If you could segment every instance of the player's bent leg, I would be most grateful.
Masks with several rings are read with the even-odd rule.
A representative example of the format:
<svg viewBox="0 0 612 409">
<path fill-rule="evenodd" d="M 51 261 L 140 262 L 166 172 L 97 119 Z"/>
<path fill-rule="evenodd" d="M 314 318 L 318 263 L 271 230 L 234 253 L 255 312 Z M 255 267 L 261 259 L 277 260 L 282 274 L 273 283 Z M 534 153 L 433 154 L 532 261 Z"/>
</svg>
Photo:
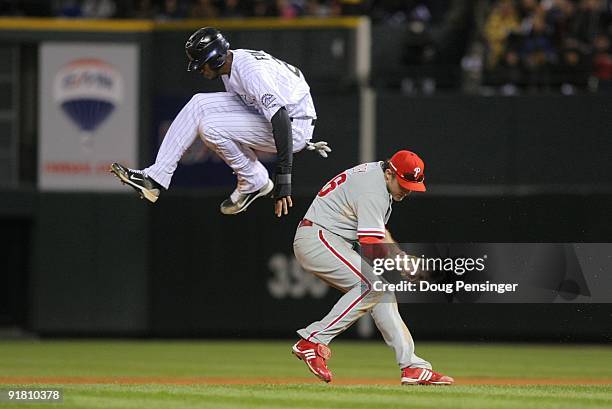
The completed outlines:
<svg viewBox="0 0 612 409">
<path fill-rule="evenodd" d="M 174 119 L 163 140 L 156 157 L 155 163 L 142 171 L 131 169 L 127 169 L 131 172 L 142 174 L 161 187 L 168 189 L 179 161 L 185 152 L 193 143 L 199 132 L 199 124 L 202 118 L 211 115 L 227 114 L 245 108 L 237 95 L 225 92 L 217 93 L 201 93 L 193 96 Z M 151 201 L 153 196 L 144 190 L 131 184 L 129 185 L 140 191 L 144 197 Z M 116 174 L 121 172 L 110 170 Z M 129 183 L 117 175 L 125 183 Z"/>
<path fill-rule="evenodd" d="M 332 308 L 328 314 L 319 321 L 314 322 L 304 328 L 297 331 L 300 336 L 308 341 L 311 341 L 319 343 L 328 344 L 337 336 L 346 330 L 351 326 L 362 316 L 370 310 L 380 299 L 382 293 L 373 290 L 370 284 L 366 283 L 360 282 L 342 296 Z"/>
<path fill-rule="evenodd" d="M 144 174 L 143 171 L 128 168 L 118 163 L 113 163 L 110 168 L 110 172 L 114 174 L 121 182 L 131 187 L 143 198 L 153 203 L 155 203 L 159 197 L 162 186 L 153 179 Z"/>
<path fill-rule="evenodd" d="M 294 242 L 294 251 L 297 259 L 305 270 L 310 271 L 329 284 L 345 293 L 322 320 L 315 322 L 304 328 L 297 331 L 302 339 L 291 348 L 294 355 L 303 360 L 314 375 L 327 382 L 331 380 L 332 373 L 328 370 L 326 360 L 332 355 L 327 346 L 333 338 L 348 328 L 379 301 L 383 293 L 374 291 L 372 284 L 377 277 L 370 271 L 362 268 L 360 257 L 352 248 L 349 242 L 316 226 L 298 228 Z"/>
<path fill-rule="evenodd" d="M 274 185 L 269 178 L 268 171 L 261 163 L 252 149 L 238 141 L 230 132 L 233 127 L 221 121 L 215 115 L 211 115 L 200 123 L 202 138 L 207 146 L 214 150 L 232 169 L 237 176 L 238 182 L 236 188 L 230 196 L 221 204 L 220 209 L 223 214 L 235 214 L 245 211 L 255 199 L 266 196 L 272 192 Z M 247 112 L 237 112 L 233 114 L 235 120 L 241 118 L 246 122 L 243 127 L 249 123 L 257 123 L 260 119 Z"/>
<path fill-rule="evenodd" d="M 274 188 L 274 184 L 269 178 L 267 170 L 259 161 L 252 149 L 241 145 L 237 142 L 220 137 L 208 136 L 205 140 L 206 146 L 213 150 L 220 157 L 233 169 L 238 181 L 237 186 L 230 196 L 221 203 L 220 208 L 221 213 L 229 215 L 241 213 L 246 210 L 253 201 L 260 197 L 264 197 L 270 194 Z"/>
<path fill-rule="evenodd" d="M 386 343 L 395 351 L 397 362 L 401 369 L 401 383 L 404 385 L 449 385 L 454 383 L 454 379 L 448 376 L 433 371 L 431 364 L 427 361 L 417 356 L 414 352 L 415 348 L 413 338 L 399 313 L 395 295 L 391 292 L 387 292 L 380 302 L 372 308 L 371 314 L 377 327 L 381 333 Z"/>
<path fill-rule="evenodd" d="M 374 306 L 371 311 L 374 322 L 388 346 L 394 350 L 396 356 L 396 360 L 400 368 L 409 367 L 417 367 L 431 369 L 432 367 L 430 363 L 420 358 L 414 354 L 415 346 L 413 338 L 409 330 L 405 324 L 399 312 L 395 295 L 393 292 L 386 292 L 380 303 Z"/>
<path fill-rule="evenodd" d="M 198 118 L 206 113 L 201 109 L 202 99 L 209 98 L 208 94 L 196 94 L 190 100 L 181 110 L 174 119 L 165 135 L 156 157 L 155 163 L 143 170 L 143 173 L 155 180 L 162 186 L 167 189 L 180 160 L 185 152 L 193 143 L 197 137 L 198 133 Z"/>
<path fill-rule="evenodd" d="M 313 227 L 299 228 L 309 236 L 297 232 L 294 244 L 294 249 L 296 257 L 304 269 L 313 273 L 329 284 L 346 292 L 336 303 L 328 314 L 322 319 L 298 331 L 299 335 L 305 340 L 325 344 L 329 344 L 333 338 L 347 329 L 378 302 L 385 293 L 375 290 L 374 282 L 379 279 L 371 270 L 369 266 L 361 263 L 361 258 L 358 253 L 354 251 L 350 243 L 339 236 L 319 228 Z"/>
<path fill-rule="evenodd" d="M 294 242 L 294 252 L 297 260 L 305 270 L 313 273 L 330 285 L 345 293 L 334 306 L 328 315 L 320 321 L 315 322 L 304 328 L 297 331 L 302 339 L 292 347 L 292 352 L 306 363 L 310 371 L 321 379 L 327 382 L 331 379 L 331 374 L 326 364 L 328 348 L 324 348 L 336 336 L 345 330 L 379 301 L 383 293 L 373 291 L 373 283 L 377 278 L 370 270 L 363 268 L 359 254 L 355 252 L 349 242 L 334 234 L 312 225 L 298 228 Z"/>
<path fill-rule="evenodd" d="M 198 132 L 198 116 L 202 114 L 201 109 L 201 101 L 205 94 L 195 94 L 181 110 L 172 123 L 165 135 L 159 150 L 154 164 L 143 170 L 130 169 L 117 163 L 112 164 L 110 170 L 124 183 L 132 187 L 144 198 L 152 202 L 158 199 L 162 187 L 168 189 L 173 175 L 182 156 L 195 140 Z"/>
</svg>

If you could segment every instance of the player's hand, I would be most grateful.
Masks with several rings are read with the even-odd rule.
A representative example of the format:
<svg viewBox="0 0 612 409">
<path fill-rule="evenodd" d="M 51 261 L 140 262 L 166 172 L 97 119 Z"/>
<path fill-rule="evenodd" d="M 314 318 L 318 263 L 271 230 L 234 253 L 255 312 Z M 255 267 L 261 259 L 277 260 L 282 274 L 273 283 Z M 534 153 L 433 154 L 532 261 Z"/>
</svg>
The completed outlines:
<svg viewBox="0 0 612 409">
<path fill-rule="evenodd" d="M 307 146 L 306 149 L 310 151 L 314 151 L 316 152 L 324 158 L 328 158 L 328 153 L 332 151 L 332 149 L 327 145 L 329 144 L 325 141 L 321 141 L 313 143 L 311 142 L 307 142 Z"/>
<path fill-rule="evenodd" d="M 274 189 L 273 196 L 275 200 L 275 215 L 280 218 L 283 214 L 287 215 L 290 207 L 293 205 L 291 197 L 291 174 L 287 172 L 283 174 L 282 169 L 277 172 L 275 179 L 275 184 Z"/>
<path fill-rule="evenodd" d="M 293 204 L 292 201 L 291 196 L 287 196 L 276 199 L 275 206 L 275 215 L 280 218 L 283 214 L 286 215 L 288 214 L 289 208 L 291 208 Z"/>
<path fill-rule="evenodd" d="M 410 282 L 417 282 L 423 280 L 425 276 L 423 270 L 419 268 L 416 271 L 411 268 L 406 269 L 408 270 L 400 270 L 400 276 L 406 279 Z M 416 257 L 412 255 L 408 255 L 403 251 L 398 254 L 401 258 L 407 257 L 411 259 L 416 259 Z"/>
</svg>

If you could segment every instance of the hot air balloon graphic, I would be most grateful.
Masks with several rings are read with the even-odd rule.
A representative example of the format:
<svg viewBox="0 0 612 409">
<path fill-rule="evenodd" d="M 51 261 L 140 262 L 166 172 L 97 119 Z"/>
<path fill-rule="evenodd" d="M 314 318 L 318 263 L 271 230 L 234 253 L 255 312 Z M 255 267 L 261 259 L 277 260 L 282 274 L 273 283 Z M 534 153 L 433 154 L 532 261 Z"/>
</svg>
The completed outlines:
<svg viewBox="0 0 612 409">
<path fill-rule="evenodd" d="M 61 107 L 63 111 L 78 128 L 81 132 L 81 145 L 87 151 L 91 150 L 93 143 L 93 135 L 98 127 L 109 118 L 122 99 L 123 82 L 120 72 L 113 66 L 99 59 L 79 59 L 71 62 L 62 67 L 55 76 L 54 87 L 54 94 L 55 100 Z"/>
</svg>

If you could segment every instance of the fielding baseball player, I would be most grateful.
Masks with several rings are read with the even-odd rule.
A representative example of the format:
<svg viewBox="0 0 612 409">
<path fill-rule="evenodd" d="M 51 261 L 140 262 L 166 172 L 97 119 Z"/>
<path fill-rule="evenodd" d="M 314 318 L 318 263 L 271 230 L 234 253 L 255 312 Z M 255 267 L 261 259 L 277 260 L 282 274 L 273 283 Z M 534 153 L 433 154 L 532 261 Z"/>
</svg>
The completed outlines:
<svg viewBox="0 0 612 409">
<path fill-rule="evenodd" d="M 311 272 L 329 284 L 345 293 L 324 318 L 298 331 L 301 338 L 292 348 L 292 353 L 305 362 L 311 372 L 325 382 L 332 381 L 332 374 L 325 362 L 332 356 L 328 345 L 334 338 L 353 324 L 356 320 L 369 311 L 387 344 L 394 349 L 397 361 L 401 370 L 401 383 L 405 385 L 423 384 L 432 385 L 451 385 L 454 379 L 433 371 L 430 363 L 415 355 L 413 339 L 399 313 L 394 293 L 377 291 L 373 283 L 384 279 L 375 275 L 368 263 L 363 263 L 360 255 L 352 246 L 357 240 L 362 244 L 393 243 L 385 246 L 363 246 L 384 251 L 384 256 L 391 257 L 403 253 L 391 237 L 385 226 L 390 216 L 392 202 L 402 200 L 413 191 L 425 191 L 424 178 L 424 163 L 417 155 L 409 151 L 403 150 L 398 152 L 388 161 L 361 164 L 338 175 L 322 188 L 300 223 L 295 236 L 294 245 L 295 256 L 304 269 Z"/>
<path fill-rule="evenodd" d="M 173 174 L 181 157 L 198 136 L 232 168 L 238 179 L 237 186 L 229 198 L 222 202 L 220 207 L 222 214 L 236 214 L 245 210 L 256 199 L 272 192 L 276 200 L 274 213 L 279 217 L 292 207 L 291 190 L 291 178 L 294 153 L 305 148 L 316 151 L 325 158 L 331 150 L 325 142 L 310 143 L 317 118 L 308 83 L 299 69 L 264 52 L 245 49 L 230 50 L 228 42 L 217 29 L 206 27 L 193 32 L 184 46 L 189 60 L 188 71 L 200 72 L 209 81 L 221 77 L 227 92 L 196 94 L 182 109 L 174 120 L 165 136 L 157 155 L 155 163 L 143 170 L 130 169 L 117 163 L 112 164 L 111 171 L 123 182 L 134 188 L 141 196 L 152 202 L 157 201 L 162 188 L 168 189 Z M 276 152 L 278 158 L 274 184 L 269 178 L 267 170 L 259 161 L 254 151 Z"/>
</svg>

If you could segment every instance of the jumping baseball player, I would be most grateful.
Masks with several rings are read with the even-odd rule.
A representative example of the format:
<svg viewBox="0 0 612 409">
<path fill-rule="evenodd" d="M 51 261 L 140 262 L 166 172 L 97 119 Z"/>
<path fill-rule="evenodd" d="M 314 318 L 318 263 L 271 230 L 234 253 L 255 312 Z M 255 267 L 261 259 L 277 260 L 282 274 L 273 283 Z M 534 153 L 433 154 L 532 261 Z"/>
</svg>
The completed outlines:
<svg viewBox="0 0 612 409">
<path fill-rule="evenodd" d="M 363 264 L 360 254 L 352 248 L 356 241 L 362 244 L 392 243 L 384 246 L 368 246 L 386 252 L 395 252 L 384 256 L 391 257 L 403 253 L 391 237 L 385 226 L 390 216 L 392 202 L 402 200 L 413 191 L 425 192 L 424 177 L 424 163 L 417 155 L 409 151 L 403 150 L 398 152 L 388 161 L 361 164 L 338 175 L 322 188 L 299 225 L 294 239 L 294 254 L 304 269 L 311 272 L 329 284 L 345 293 L 323 319 L 297 331 L 301 338 L 292 348 L 292 353 L 305 362 L 311 372 L 325 382 L 332 381 L 332 374 L 325 362 L 332 356 L 328 345 L 334 338 L 353 324 L 356 320 L 369 311 L 387 344 L 394 349 L 397 362 L 401 370 L 401 383 L 405 385 L 425 384 L 430 385 L 451 385 L 454 379 L 433 371 L 430 363 L 415 355 L 413 339 L 399 313 L 394 293 L 377 291 L 373 283 L 384 279 L 375 275 L 367 262 Z"/>
<path fill-rule="evenodd" d="M 310 143 L 317 118 L 308 83 L 299 69 L 264 52 L 245 49 L 230 50 L 228 42 L 217 29 L 206 27 L 195 31 L 187 41 L 185 47 L 188 59 L 188 71 L 198 72 L 210 80 L 221 78 L 227 92 L 196 94 L 181 110 L 167 132 L 157 155 L 155 163 L 143 170 L 130 169 L 117 163 L 112 164 L 111 171 L 123 182 L 134 188 L 141 196 L 152 202 L 157 201 L 162 188 L 168 189 L 173 174 L 181 157 L 198 136 L 229 165 L 237 176 L 237 186 L 229 198 L 221 203 L 220 209 L 223 214 L 236 214 L 245 210 L 256 199 L 272 192 L 275 199 L 275 214 L 279 217 L 292 207 L 291 190 L 291 178 L 294 153 L 306 148 L 317 152 L 325 158 L 331 150 L 325 142 Z M 274 184 L 270 179 L 266 169 L 257 158 L 255 151 L 276 152 L 278 158 Z"/>
</svg>

